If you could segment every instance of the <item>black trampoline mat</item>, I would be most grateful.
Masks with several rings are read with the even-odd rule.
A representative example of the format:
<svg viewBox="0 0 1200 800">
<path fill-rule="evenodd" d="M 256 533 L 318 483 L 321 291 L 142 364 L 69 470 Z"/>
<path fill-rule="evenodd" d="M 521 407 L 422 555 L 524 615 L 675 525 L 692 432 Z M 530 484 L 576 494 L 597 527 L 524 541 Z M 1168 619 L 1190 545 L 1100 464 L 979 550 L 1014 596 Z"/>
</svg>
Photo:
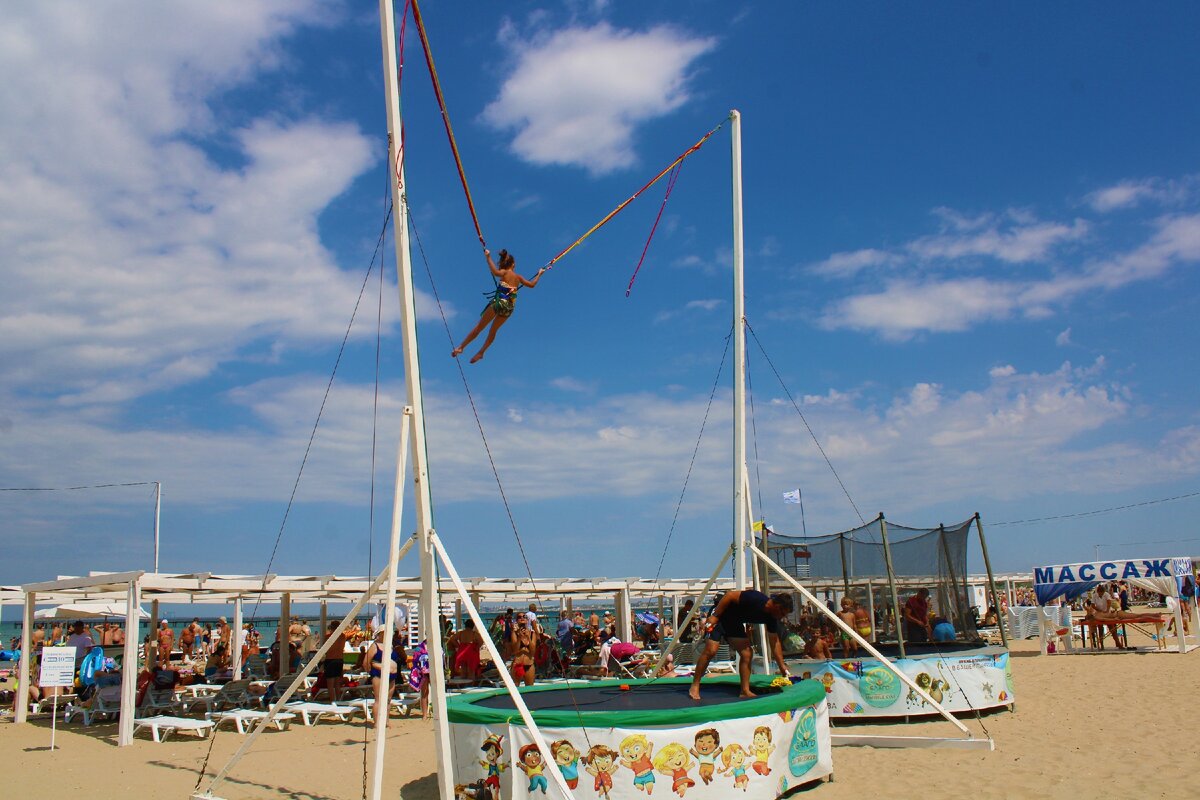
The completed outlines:
<svg viewBox="0 0 1200 800">
<path fill-rule="evenodd" d="M 637 712 L 691 708 L 740 702 L 740 686 L 734 683 L 703 684 L 699 703 L 688 696 L 689 683 L 662 683 L 634 686 L 624 692 L 617 685 L 567 687 L 522 693 L 522 698 L 531 710 L 631 711 Z M 509 693 L 504 692 L 473 702 L 475 706 L 499 709 L 515 709 L 515 705 Z M 774 693 L 763 689 L 755 689 L 758 695 Z"/>
</svg>

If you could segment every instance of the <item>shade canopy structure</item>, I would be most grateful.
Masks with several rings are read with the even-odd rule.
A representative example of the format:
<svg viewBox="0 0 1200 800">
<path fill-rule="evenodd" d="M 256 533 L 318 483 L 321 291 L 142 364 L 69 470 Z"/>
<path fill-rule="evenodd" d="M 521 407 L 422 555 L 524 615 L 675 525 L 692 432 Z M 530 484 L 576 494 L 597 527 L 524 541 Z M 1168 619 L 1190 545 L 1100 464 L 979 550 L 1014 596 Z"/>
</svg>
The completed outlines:
<svg viewBox="0 0 1200 800">
<path fill-rule="evenodd" d="M 98 618 L 125 618 L 127 610 L 125 603 L 113 602 L 90 602 L 66 603 L 52 607 L 39 610 L 34 614 L 34 618 L 40 620 L 68 620 Z M 136 612 L 139 618 L 143 620 L 151 619 L 149 613 L 143 608 L 139 607 Z"/>
</svg>

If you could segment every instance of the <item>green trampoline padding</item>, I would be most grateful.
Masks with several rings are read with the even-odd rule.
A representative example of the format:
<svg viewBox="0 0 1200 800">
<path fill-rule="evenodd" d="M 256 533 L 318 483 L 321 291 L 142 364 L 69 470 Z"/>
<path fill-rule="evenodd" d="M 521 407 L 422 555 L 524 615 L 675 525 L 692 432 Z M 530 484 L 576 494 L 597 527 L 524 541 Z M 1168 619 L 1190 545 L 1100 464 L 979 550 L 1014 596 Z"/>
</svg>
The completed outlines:
<svg viewBox="0 0 1200 800">
<path fill-rule="evenodd" d="M 819 681 L 804 680 L 779 690 L 770 688 L 775 676 L 756 675 L 751 678 L 751 687 L 760 696 L 750 699 L 738 698 L 739 680 L 737 676 L 720 676 L 706 679 L 702 686 L 702 700 L 698 704 L 687 695 L 692 678 L 593 681 L 585 684 L 547 684 L 521 688 L 521 694 L 538 725 L 551 728 L 587 727 L 606 728 L 678 727 L 762 716 L 789 711 L 824 702 L 825 688 Z M 512 699 L 503 688 L 492 691 L 467 693 L 450 698 L 447 705 L 449 722 L 481 725 L 524 724 Z"/>
</svg>

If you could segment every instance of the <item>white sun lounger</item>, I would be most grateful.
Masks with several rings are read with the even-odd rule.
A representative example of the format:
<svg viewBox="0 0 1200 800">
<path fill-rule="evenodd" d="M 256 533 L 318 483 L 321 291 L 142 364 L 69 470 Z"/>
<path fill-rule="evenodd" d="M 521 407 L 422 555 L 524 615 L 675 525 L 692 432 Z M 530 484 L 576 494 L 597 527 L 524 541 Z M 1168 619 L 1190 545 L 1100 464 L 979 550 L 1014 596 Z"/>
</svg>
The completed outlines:
<svg viewBox="0 0 1200 800">
<path fill-rule="evenodd" d="M 298 703 L 290 703 L 285 706 L 287 710 L 300 715 L 304 726 L 311 726 L 325 717 L 336 717 L 340 721 L 344 721 L 356 713 L 361 713 L 361 709 L 351 706 L 309 702 L 302 702 Z"/>
<path fill-rule="evenodd" d="M 217 728 L 223 723 L 232 721 L 240 734 L 245 734 L 250 726 L 268 715 L 266 711 L 246 709 L 235 709 L 231 710 L 206 714 L 206 718 L 212 720 Z M 296 714 L 288 712 L 281 712 L 272 717 L 272 723 L 279 730 L 286 730 L 291 721 L 296 718 Z"/>
<path fill-rule="evenodd" d="M 183 730 L 195 732 L 200 738 L 205 738 L 215 726 L 213 721 L 170 716 L 154 716 L 135 720 L 134 734 L 143 729 L 149 729 L 153 740 L 160 743 L 172 732 Z"/>
</svg>

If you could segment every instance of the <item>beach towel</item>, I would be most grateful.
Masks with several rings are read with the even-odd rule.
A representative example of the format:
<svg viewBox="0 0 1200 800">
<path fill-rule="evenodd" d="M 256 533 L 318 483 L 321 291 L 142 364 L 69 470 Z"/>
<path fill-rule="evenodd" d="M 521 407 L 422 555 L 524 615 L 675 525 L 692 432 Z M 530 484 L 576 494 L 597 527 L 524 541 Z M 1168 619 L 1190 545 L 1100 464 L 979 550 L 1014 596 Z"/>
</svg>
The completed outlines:
<svg viewBox="0 0 1200 800">
<path fill-rule="evenodd" d="M 83 659 L 80 664 L 79 671 L 79 679 L 82 686 L 93 686 L 96 681 L 96 673 L 104 669 L 105 658 L 103 648 L 95 645 Z"/>
</svg>

